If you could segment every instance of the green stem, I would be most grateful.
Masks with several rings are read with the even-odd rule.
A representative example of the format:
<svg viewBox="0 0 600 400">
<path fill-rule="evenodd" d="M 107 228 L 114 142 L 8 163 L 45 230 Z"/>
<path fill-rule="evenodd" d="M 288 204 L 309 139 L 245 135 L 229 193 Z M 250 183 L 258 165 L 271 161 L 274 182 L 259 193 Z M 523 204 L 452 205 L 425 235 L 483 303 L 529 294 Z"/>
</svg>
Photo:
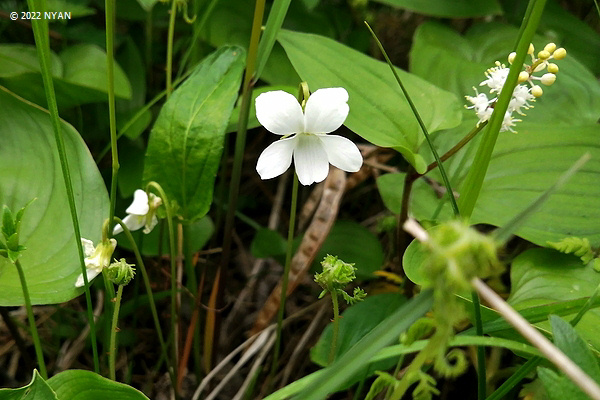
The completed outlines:
<svg viewBox="0 0 600 400">
<path fill-rule="evenodd" d="M 131 232 L 121 219 L 115 217 L 114 221 L 121 225 L 124 233 L 131 245 L 135 256 L 138 270 L 141 272 L 149 302 L 150 308 L 159 342 L 161 349 L 162 356 L 165 360 L 171 380 L 172 382 L 176 382 L 174 378 L 172 367 L 169 360 L 167 348 L 162 331 L 158 314 L 149 278 L 139 249 Z"/>
<path fill-rule="evenodd" d="M 118 285 L 113 315 L 112 319 L 110 339 L 109 360 L 109 372 L 111 380 L 116 381 L 116 372 L 115 368 L 116 360 L 116 355 L 117 343 L 116 339 L 118 315 L 119 314 L 121 299 L 122 299 L 123 285 Z"/>
<path fill-rule="evenodd" d="M 242 171 L 248 121 L 250 111 L 252 88 L 252 79 L 255 71 L 257 52 L 265 6 L 265 0 L 256 0 L 255 9 L 248 53 L 246 63 L 246 67 L 242 92 L 242 100 L 240 108 L 240 114 L 238 122 L 238 129 L 235 144 L 234 158 L 229 189 L 229 194 L 228 205 L 223 232 L 223 240 L 221 261 L 217 272 L 220 282 L 216 283 L 217 290 L 216 297 L 216 303 L 219 308 L 222 302 L 223 289 L 227 283 L 227 272 L 229 265 L 236 208 Z"/>
<path fill-rule="evenodd" d="M 99 362 L 96 331 L 93 309 L 86 268 L 84 260 L 85 258 L 81 241 L 81 237 L 73 188 L 63 136 L 50 67 L 50 52 L 48 39 L 48 33 L 47 20 L 32 20 L 32 25 L 44 87 L 47 103 L 56 143 L 71 216 L 84 284 L 88 322 L 90 326 L 90 335 L 94 367 L 94 372 L 99 373 Z M 45 12 L 46 4 L 45 0 L 40 1 L 41 9 L 36 9 L 36 0 L 28 0 L 28 5 L 30 12 L 39 11 L 43 14 Z"/>
<path fill-rule="evenodd" d="M 477 346 L 477 365 L 478 387 L 478 399 L 482 400 L 486 398 L 486 365 L 485 350 L 484 346 Z M 473 290 L 471 293 L 474 311 L 475 325 L 477 336 L 483 336 L 483 328 L 479 297 L 476 291 Z"/>
<path fill-rule="evenodd" d="M 177 253 L 175 245 L 175 236 L 170 203 L 162 187 L 156 182 L 149 182 L 147 185 L 147 190 L 153 188 L 157 191 L 160 198 L 161 198 L 166 210 L 169 235 L 171 274 L 171 336 L 173 341 L 172 352 L 173 384 L 175 387 L 177 380 L 178 350 L 178 337 L 177 333 L 178 319 L 176 296 L 177 291 L 176 272 L 176 259 Z"/>
<path fill-rule="evenodd" d="M 428 133 L 427 129 L 420 115 L 409 94 L 398 75 L 381 43 L 367 22 L 365 20 L 365 24 L 373 37 L 387 62 L 409 105 L 422 130 L 431 151 L 439 167 L 441 176 L 447 191 L 447 194 L 453 208 L 455 216 L 459 216 L 459 211 L 458 206 L 454 198 L 453 191 L 446 173 L 439 156 Z"/>
<path fill-rule="evenodd" d="M 172 92 L 172 69 L 173 47 L 173 43 L 175 22 L 177 10 L 177 0 L 172 0 L 172 6 L 170 12 L 169 24 L 168 31 L 167 48 L 166 71 L 166 82 L 167 100 Z"/>
<path fill-rule="evenodd" d="M 296 174 L 294 173 L 291 203 L 290 217 L 286 253 L 286 260 L 284 268 L 280 300 L 280 305 L 278 313 L 277 323 L 276 340 L 274 350 L 274 356 L 270 374 L 273 378 L 277 368 L 280 349 L 283 318 L 284 314 L 287 291 L 293 248 L 293 241 L 295 229 L 295 224 L 297 204 L 298 186 L 298 179 Z"/>
<path fill-rule="evenodd" d="M 515 59 L 512 64 L 504 85 L 496 103 L 488 124 L 488 128 L 481 141 L 469 172 L 462 185 L 459 202 L 462 215 L 467 218 L 471 216 L 480 193 L 486 173 L 490 163 L 493 150 L 507 109 L 515 86 L 529 47 L 539 23 L 545 4 L 547 0 L 532 0 L 534 4 L 530 6 L 531 12 L 528 19 L 523 22 L 526 26 L 523 30 L 518 42 Z"/>
<path fill-rule="evenodd" d="M 109 232 L 112 233 L 113 220 L 115 211 L 118 173 L 119 167 L 117 143 L 116 124 L 115 94 L 114 87 L 114 30 L 115 8 L 114 0 L 105 0 L 106 41 L 107 71 L 108 80 L 107 84 L 109 113 L 109 124 L 111 148 L 112 170 L 110 197 L 109 222 Z"/>
<path fill-rule="evenodd" d="M 31 333 L 33 340 L 38 364 L 42 378 L 48 379 L 45 362 L 43 356 L 43 352 L 37 329 L 33 312 L 31 302 L 24 272 L 18 259 L 14 263 L 19 275 L 21 285 L 23 292 L 27 314 L 30 326 Z"/>
<path fill-rule="evenodd" d="M 333 334 L 331 347 L 329 355 L 329 364 L 332 364 L 334 360 L 337 346 L 337 341 L 339 333 L 339 309 L 337 293 L 335 291 L 331 293 L 334 316 L 333 323 Z"/>
</svg>

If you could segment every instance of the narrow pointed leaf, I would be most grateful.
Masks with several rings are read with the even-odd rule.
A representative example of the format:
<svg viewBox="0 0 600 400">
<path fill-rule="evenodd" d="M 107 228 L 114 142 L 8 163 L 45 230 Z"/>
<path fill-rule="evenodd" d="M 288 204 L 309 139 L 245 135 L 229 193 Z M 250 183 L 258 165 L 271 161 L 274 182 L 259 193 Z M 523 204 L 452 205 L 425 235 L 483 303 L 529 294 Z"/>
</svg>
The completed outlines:
<svg viewBox="0 0 600 400">
<path fill-rule="evenodd" d="M 163 188 L 171 201 L 175 200 L 180 207 L 179 213 L 186 219 L 193 220 L 204 216 L 208 211 L 212 202 L 214 182 L 222 154 L 225 131 L 235 102 L 237 98 L 244 64 L 244 50 L 238 47 L 223 47 L 208 56 L 196 69 L 188 79 L 175 90 L 163 107 L 151 132 L 144 168 L 144 181 L 157 181 Z"/>
</svg>

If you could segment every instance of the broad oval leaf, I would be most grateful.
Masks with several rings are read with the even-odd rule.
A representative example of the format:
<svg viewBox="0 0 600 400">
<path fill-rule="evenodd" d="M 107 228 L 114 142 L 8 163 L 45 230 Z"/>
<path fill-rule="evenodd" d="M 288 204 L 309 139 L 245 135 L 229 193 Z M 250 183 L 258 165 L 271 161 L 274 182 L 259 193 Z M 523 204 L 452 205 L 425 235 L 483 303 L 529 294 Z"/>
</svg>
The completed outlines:
<svg viewBox="0 0 600 400">
<path fill-rule="evenodd" d="M 383 63 L 331 39 L 316 35 L 282 30 L 278 37 L 295 69 L 303 80 L 307 81 L 311 90 L 328 87 L 344 87 L 349 94 L 350 113 L 344 124 L 350 129 L 365 139 L 378 146 L 395 148 L 421 173 L 425 170 L 426 164 L 417 151 L 424 140 L 423 134 L 411 110 L 387 64 Z M 424 80 L 403 70 L 395 68 L 430 133 L 442 129 L 454 127 L 460 122 L 462 116 L 459 103 L 455 96 L 428 83 Z"/>
<path fill-rule="evenodd" d="M 106 55 L 104 51 L 97 46 L 89 44 L 82 44 L 67 48 L 58 56 L 51 52 L 51 65 L 58 106 L 64 108 L 92 102 L 105 102 L 107 98 L 107 78 Z M 43 84 L 35 46 L 25 45 L 2 44 L 0 48 L 0 83 L 19 95 L 42 106 L 46 105 L 44 91 L 39 89 Z M 131 86 L 123 70 L 115 63 L 115 96 L 122 98 L 131 98 Z"/>
<path fill-rule="evenodd" d="M 590 296 L 600 283 L 600 273 L 595 271 L 589 266 L 584 266 L 576 256 L 562 254 L 554 250 L 537 248 L 528 250 L 520 255 L 513 261 L 511 269 L 511 292 L 508 302 L 518 310 L 529 307 L 549 304 L 561 301 L 571 300 Z M 583 339 L 590 343 L 596 350 L 600 350 L 600 338 L 597 333 L 600 322 L 600 310 L 596 308 L 588 311 L 577 325 L 576 329 Z M 536 326 L 549 330 L 549 322 L 536 323 Z M 571 316 L 566 316 L 565 320 L 570 320 L 578 310 L 574 310 Z"/>
<path fill-rule="evenodd" d="M 12 389 L 0 389 L 0 399 L 5 400 L 58 400 L 56 395 L 47 383 L 39 374 L 37 370 L 34 370 L 32 379 L 30 383 L 24 387 Z"/>
<path fill-rule="evenodd" d="M 65 302 L 81 294 L 83 290 L 75 288 L 74 284 L 81 271 L 76 242 L 73 231 L 67 196 L 54 136 L 48 113 L 33 104 L 24 101 L 4 90 L 0 91 L 0 143 L 0 204 L 6 204 L 15 212 L 30 201 L 36 199 L 25 211 L 21 228 L 21 243 L 27 247 L 20 260 L 26 277 L 32 304 L 48 304 Z M 64 121 L 62 127 L 82 236 L 97 243 L 100 237 L 103 220 L 107 217 L 109 200 L 104 183 L 88 149 L 76 130 Z M 0 306 L 24 305 L 22 290 L 16 268 L 4 258 L 0 258 Z"/>
<path fill-rule="evenodd" d="M 54 376 L 47 381 L 48 385 L 54 390 L 60 400 L 104 400 L 112 398 L 122 400 L 149 400 L 143 393 L 128 385 L 110 380 L 90 371 L 80 370 L 66 370 Z"/>
<path fill-rule="evenodd" d="M 223 47 L 210 55 L 198 65 L 190 77 L 174 91 L 162 108 L 150 135 L 144 169 L 144 181 L 157 181 L 162 187 L 171 201 L 176 201 L 180 208 L 179 212 L 185 219 L 192 220 L 199 218 L 207 213 L 212 202 L 214 183 L 222 152 L 225 132 L 239 89 L 244 62 L 244 50 L 238 47 Z"/>
<path fill-rule="evenodd" d="M 444 0 L 427 1 L 417 0 L 374 0 L 377 2 L 400 8 L 409 10 L 417 13 L 439 17 L 456 18 L 470 18 L 498 14 L 502 14 L 502 9 L 496 0 L 454 0 L 450 1 Z"/>
</svg>

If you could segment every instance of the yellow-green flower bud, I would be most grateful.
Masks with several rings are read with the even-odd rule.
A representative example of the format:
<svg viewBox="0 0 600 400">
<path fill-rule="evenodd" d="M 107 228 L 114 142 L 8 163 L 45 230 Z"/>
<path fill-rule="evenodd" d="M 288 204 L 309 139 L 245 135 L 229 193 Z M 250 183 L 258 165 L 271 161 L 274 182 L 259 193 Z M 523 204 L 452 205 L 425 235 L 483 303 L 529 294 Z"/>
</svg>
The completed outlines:
<svg viewBox="0 0 600 400">
<path fill-rule="evenodd" d="M 553 84 L 554 83 L 556 79 L 556 75 L 552 73 L 545 73 L 541 78 L 542 85 L 543 84 L 549 86 Z"/>
<path fill-rule="evenodd" d="M 531 92 L 536 98 L 539 97 L 541 97 L 543 94 L 543 90 L 540 86 L 536 85 L 532 87 Z"/>
<path fill-rule="evenodd" d="M 551 55 L 552 54 L 545 50 L 541 50 L 543 51 L 538 52 L 538 58 L 544 60 L 548 59 Z"/>
<path fill-rule="evenodd" d="M 533 54 L 535 50 L 534 46 L 531 42 L 530 44 L 527 52 L 527 54 Z"/>
<path fill-rule="evenodd" d="M 518 83 L 522 83 L 528 81 L 530 77 L 529 73 L 525 71 L 521 71 L 519 74 L 518 79 Z"/>
<path fill-rule="evenodd" d="M 477 231 L 464 222 L 459 220 L 445 222 L 430 231 L 430 239 L 427 243 L 431 253 L 426 269 L 428 277 L 433 281 L 439 281 L 452 290 L 463 290 L 469 288 L 471 279 L 475 277 L 485 277 L 498 273 L 500 266 L 496 252 L 496 245 L 493 238 Z"/>
<path fill-rule="evenodd" d="M 554 59 L 559 60 L 563 59 L 566 57 L 567 53 L 565 49 L 563 48 L 558 48 L 552 54 Z"/>
<path fill-rule="evenodd" d="M 109 280 L 115 284 L 120 285 L 127 285 L 133 278 L 135 274 L 135 269 L 133 264 L 128 264 L 124 258 L 122 258 L 118 261 L 115 260 L 107 269 L 106 273 Z"/>
<path fill-rule="evenodd" d="M 549 63 L 547 67 L 549 73 L 551 73 L 555 74 L 559 71 L 559 67 L 555 64 L 553 63 Z"/>
<path fill-rule="evenodd" d="M 516 56 L 516 52 L 511 52 L 508 57 L 508 61 L 511 65 L 512 64 Z"/>
<path fill-rule="evenodd" d="M 551 42 L 552 43 L 548 43 L 543 49 L 549 53 L 553 53 L 556 48 L 556 44 Z"/>
</svg>

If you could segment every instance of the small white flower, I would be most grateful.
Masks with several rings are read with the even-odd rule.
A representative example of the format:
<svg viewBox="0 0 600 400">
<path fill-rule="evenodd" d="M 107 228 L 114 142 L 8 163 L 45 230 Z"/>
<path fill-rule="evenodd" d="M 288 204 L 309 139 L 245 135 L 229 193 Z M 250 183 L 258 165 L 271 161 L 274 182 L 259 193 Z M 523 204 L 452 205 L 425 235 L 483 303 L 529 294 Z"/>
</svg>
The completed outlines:
<svg viewBox="0 0 600 400">
<path fill-rule="evenodd" d="M 514 129 L 511 128 L 514 127 L 516 122 L 520 122 L 521 120 L 520 119 L 516 119 L 512 117 L 512 113 L 507 111 L 505 114 L 502 125 L 500 131 L 501 132 L 505 131 L 509 131 L 515 133 L 516 133 Z"/>
<path fill-rule="evenodd" d="M 294 96 L 284 91 L 271 91 L 259 95 L 256 100 L 256 113 L 258 121 L 270 132 L 284 137 L 268 146 L 259 157 L 256 169 L 263 180 L 273 178 L 282 174 L 290 167 L 293 158 L 299 182 L 305 185 L 323 181 L 327 177 L 329 170 L 329 164 L 348 172 L 357 172 L 362 165 L 363 159 L 356 145 L 348 139 L 340 136 L 326 134 L 336 130 L 344 123 L 349 111 L 347 91 L 343 88 L 328 88 L 315 91 L 307 100 L 304 111 Z"/>
<path fill-rule="evenodd" d="M 485 72 L 487 79 L 481 82 L 480 85 L 481 86 L 487 85 L 490 89 L 490 93 L 500 93 L 503 87 L 509 72 L 509 68 L 507 68 L 504 64 L 500 64 L 497 60 L 496 67 L 490 68 Z"/>
<path fill-rule="evenodd" d="M 126 210 L 127 216 L 123 219 L 123 223 L 127 226 L 130 231 L 134 231 L 144 227 L 144 233 L 148 234 L 156 225 L 158 221 L 156 214 L 156 210 L 160 206 L 162 202 L 161 198 L 151 193 L 148 197 L 147 193 L 143 190 L 139 189 L 134 192 L 134 199 L 130 206 Z M 116 224 L 113 229 L 113 235 L 115 235 L 122 232 L 123 230 L 120 224 Z"/>
<path fill-rule="evenodd" d="M 102 272 L 103 268 L 108 267 L 111 261 L 111 257 L 115 249 L 117 244 L 116 240 L 111 238 L 109 241 L 99 243 L 95 248 L 93 242 L 82 237 L 81 240 L 85 257 L 84 261 L 87 269 L 87 280 L 89 282 Z M 83 274 L 80 274 L 77 279 L 75 286 L 80 287 L 84 286 L 84 281 Z"/>
<path fill-rule="evenodd" d="M 527 109 L 526 110 L 534 106 L 528 103 L 531 101 L 535 101 L 535 96 L 532 95 L 529 88 L 524 85 L 517 85 L 513 92 L 513 96 L 510 101 L 508 108 L 508 112 L 516 111 L 519 115 L 524 115 L 521 110 L 522 108 Z"/>
<path fill-rule="evenodd" d="M 476 88 L 472 88 L 476 91 L 476 97 L 469 96 L 465 96 L 466 99 L 474 105 L 466 107 L 468 109 L 474 109 L 477 114 L 483 113 L 488 107 L 490 103 L 490 101 L 485 93 L 478 93 Z"/>
</svg>

